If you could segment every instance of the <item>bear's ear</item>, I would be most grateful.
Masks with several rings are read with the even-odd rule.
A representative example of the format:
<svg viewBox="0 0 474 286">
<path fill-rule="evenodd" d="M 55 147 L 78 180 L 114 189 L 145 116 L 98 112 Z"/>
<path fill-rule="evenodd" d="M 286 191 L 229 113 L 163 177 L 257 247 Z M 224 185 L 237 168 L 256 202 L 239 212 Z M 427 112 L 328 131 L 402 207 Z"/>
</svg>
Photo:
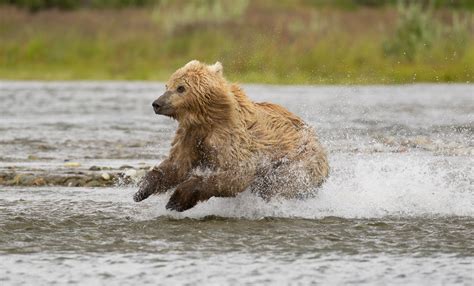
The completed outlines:
<svg viewBox="0 0 474 286">
<path fill-rule="evenodd" d="M 210 70 L 215 73 L 221 75 L 223 74 L 223 68 L 222 64 L 218 61 L 213 65 L 209 66 Z"/>
<path fill-rule="evenodd" d="M 198 65 L 201 63 L 197 60 L 191 60 L 191 61 L 187 63 L 184 67 L 188 67 L 196 65 Z"/>
</svg>

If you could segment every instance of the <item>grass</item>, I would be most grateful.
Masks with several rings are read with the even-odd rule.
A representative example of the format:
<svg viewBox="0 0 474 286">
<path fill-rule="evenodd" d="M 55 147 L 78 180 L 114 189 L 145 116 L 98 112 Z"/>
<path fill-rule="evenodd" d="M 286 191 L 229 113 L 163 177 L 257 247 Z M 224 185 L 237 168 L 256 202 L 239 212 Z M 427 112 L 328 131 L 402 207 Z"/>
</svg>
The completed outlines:
<svg viewBox="0 0 474 286">
<path fill-rule="evenodd" d="M 179 21 L 171 20 L 179 15 L 183 3 L 169 1 L 177 4 L 149 9 L 90 10 L 84 9 L 69 11 L 49 10 L 33 13 L 6 6 L 0 8 L 0 79 L 31 80 L 164 80 L 177 68 L 193 58 L 212 63 L 218 60 L 223 62 L 226 75 L 235 81 L 286 84 L 372 84 L 426 82 L 474 82 L 474 17 L 472 11 L 436 10 L 431 20 L 444 29 L 431 38 L 427 49 L 416 48 L 417 54 L 412 57 L 403 56 L 404 46 L 398 47 L 401 54 L 387 52 L 387 43 L 404 42 L 396 37 L 401 34 L 397 27 L 403 27 L 398 20 L 403 12 L 394 7 L 368 8 L 349 10 L 326 7 L 280 5 L 276 6 L 267 1 L 236 1 L 247 8 L 226 13 L 227 6 L 212 10 L 212 17 L 205 17 L 205 9 L 196 19 L 191 16 L 193 7 L 187 9 L 187 16 Z M 464 36 L 453 39 L 448 27 L 453 26 Z"/>
</svg>

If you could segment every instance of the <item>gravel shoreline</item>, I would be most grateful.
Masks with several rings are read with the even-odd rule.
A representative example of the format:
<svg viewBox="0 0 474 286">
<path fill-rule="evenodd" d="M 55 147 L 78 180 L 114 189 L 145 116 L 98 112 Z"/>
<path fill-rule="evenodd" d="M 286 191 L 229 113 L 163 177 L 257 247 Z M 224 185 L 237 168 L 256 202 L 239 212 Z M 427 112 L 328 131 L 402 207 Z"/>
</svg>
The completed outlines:
<svg viewBox="0 0 474 286">
<path fill-rule="evenodd" d="M 54 170 L 52 173 L 51 170 L 26 169 L 11 167 L 0 171 L 0 186 L 54 186 L 77 187 L 107 187 L 117 185 L 133 185 L 138 183 L 150 167 L 148 166 L 138 168 L 130 166 L 123 166 L 117 169 L 106 167 L 93 166 L 88 169 L 71 169 Z"/>
</svg>

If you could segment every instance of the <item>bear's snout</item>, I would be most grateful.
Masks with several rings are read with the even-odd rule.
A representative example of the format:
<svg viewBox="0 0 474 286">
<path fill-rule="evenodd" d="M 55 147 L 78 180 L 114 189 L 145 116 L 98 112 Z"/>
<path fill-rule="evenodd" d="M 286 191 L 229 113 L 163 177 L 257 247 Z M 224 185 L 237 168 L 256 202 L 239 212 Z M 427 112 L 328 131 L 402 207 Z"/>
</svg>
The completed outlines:
<svg viewBox="0 0 474 286">
<path fill-rule="evenodd" d="M 167 91 L 157 99 L 153 101 L 152 106 L 156 114 L 166 115 L 170 115 L 173 113 L 173 109 L 170 102 L 170 98 L 172 94 L 170 91 Z"/>
<path fill-rule="evenodd" d="M 155 112 L 155 113 L 159 113 L 156 111 L 158 111 L 160 107 L 160 103 L 159 105 L 158 100 L 155 100 L 152 104 L 153 108 Z"/>
</svg>

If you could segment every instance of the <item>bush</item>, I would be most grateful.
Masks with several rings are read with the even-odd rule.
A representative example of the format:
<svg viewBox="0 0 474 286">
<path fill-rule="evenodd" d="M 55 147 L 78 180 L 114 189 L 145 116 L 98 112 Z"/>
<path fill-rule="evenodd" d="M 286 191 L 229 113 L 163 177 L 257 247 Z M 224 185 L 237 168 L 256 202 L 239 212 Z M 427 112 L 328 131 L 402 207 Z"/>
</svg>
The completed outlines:
<svg viewBox="0 0 474 286">
<path fill-rule="evenodd" d="M 452 25 L 445 28 L 443 32 L 446 36 L 447 41 L 444 48 L 447 54 L 451 55 L 453 57 L 458 57 L 464 54 L 469 40 L 469 31 L 468 27 L 470 26 L 469 19 L 467 18 L 462 19 L 457 13 L 453 15 L 453 20 Z"/>
<path fill-rule="evenodd" d="M 54 8 L 64 10 L 69 10 L 81 7 L 106 8 L 108 7 L 113 8 L 117 8 L 129 6 L 143 6 L 151 4 L 157 2 L 156 0 L 0 0 L 0 4 L 4 4 L 13 5 L 18 7 L 27 9 L 33 12 L 41 10 L 50 9 Z"/>
<path fill-rule="evenodd" d="M 54 8 L 59 9 L 73 9 L 81 7 L 96 8 L 116 8 L 131 7 L 152 6 L 167 0 L 0 0 L 0 4 L 6 4 L 28 9 L 31 11 L 35 11 Z M 395 5 L 399 0 L 275 0 L 271 2 L 267 1 L 271 5 L 300 5 L 300 4 L 314 6 L 329 6 L 347 9 L 353 9 L 359 7 L 382 7 L 388 5 Z M 419 3 L 425 5 L 431 4 L 434 8 L 449 7 L 460 9 L 474 9 L 474 0 L 405 0 L 406 3 Z M 212 2 L 219 2 L 224 5 L 234 2 L 233 0 L 215 0 Z M 195 0 L 181 1 L 176 1 L 187 4 Z M 251 2 L 264 2 L 267 0 L 254 0 Z M 199 2 L 210 2 L 207 0 L 203 0 Z"/>
<path fill-rule="evenodd" d="M 153 14 L 154 19 L 168 32 L 173 32 L 176 28 L 185 27 L 190 27 L 201 24 L 217 24 L 222 23 L 239 18 L 248 6 L 250 0 L 236 0 L 230 1 L 208 0 L 163 0 L 155 7 Z"/>
<path fill-rule="evenodd" d="M 36 11 L 44 9 L 57 8 L 66 10 L 76 8 L 79 4 L 79 2 L 74 0 L 0 0 L 0 4 L 8 4 L 17 6 L 21 8 L 25 8 L 31 11 Z"/>
<path fill-rule="evenodd" d="M 453 13 L 453 20 L 451 25 L 444 25 L 434 19 L 432 6 L 424 7 L 418 3 L 413 4 L 403 5 L 399 5 L 399 19 L 395 34 L 393 37 L 385 41 L 384 45 L 384 51 L 386 55 L 410 61 L 414 61 L 420 58 L 434 47 L 435 42 L 438 49 L 444 53 L 445 57 L 449 57 L 462 54 L 465 50 L 469 36 L 469 30 L 468 32 L 469 23 L 468 19 L 461 20 L 458 13 Z"/>
<path fill-rule="evenodd" d="M 429 50 L 436 39 L 439 31 L 438 23 L 433 20 L 431 8 L 424 11 L 422 6 L 419 4 L 411 4 L 407 5 L 399 5 L 399 19 L 395 35 L 384 44 L 384 49 L 386 54 L 398 58 L 403 58 L 412 61 L 419 56 L 419 54 Z"/>
</svg>

